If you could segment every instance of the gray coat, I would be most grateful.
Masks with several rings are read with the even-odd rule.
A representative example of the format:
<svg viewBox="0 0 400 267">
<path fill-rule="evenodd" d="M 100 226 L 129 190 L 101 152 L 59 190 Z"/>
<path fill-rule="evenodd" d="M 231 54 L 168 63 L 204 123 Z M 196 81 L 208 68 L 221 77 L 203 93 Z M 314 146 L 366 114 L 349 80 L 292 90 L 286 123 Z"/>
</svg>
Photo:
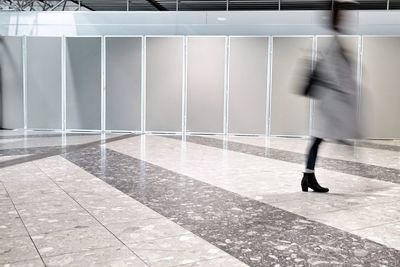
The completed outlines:
<svg viewBox="0 0 400 267">
<path fill-rule="evenodd" d="M 340 140 L 343 139 L 353 139 L 358 137 L 357 106 L 357 84 L 355 80 L 356 75 L 350 62 L 343 57 L 343 51 L 336 36 L 318 61 L 316 66 L 316 70 L 320 78 L 324 83 L 316 88 L 317 96 L 315 103 L 314 118 L 312 130 L 312 135 L 316 137 Z"/>
</svg>

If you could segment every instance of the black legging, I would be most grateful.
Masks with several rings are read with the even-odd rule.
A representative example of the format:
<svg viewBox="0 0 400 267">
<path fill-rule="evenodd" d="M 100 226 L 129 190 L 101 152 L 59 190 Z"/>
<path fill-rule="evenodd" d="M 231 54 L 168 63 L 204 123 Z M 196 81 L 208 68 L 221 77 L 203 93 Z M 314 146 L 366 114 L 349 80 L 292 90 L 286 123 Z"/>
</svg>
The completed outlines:
<svg viewBox="0 0 400 267">
<path fill-rule="evenodd" d="M 315 137 L 314 136 L 312 145 L 310 147 L 307 160 L 306 168 L 309 170 L 314 170 L 316 162 L 318 151 L 319 146 L 323 140 L 323 139 Z"/>
</svg>

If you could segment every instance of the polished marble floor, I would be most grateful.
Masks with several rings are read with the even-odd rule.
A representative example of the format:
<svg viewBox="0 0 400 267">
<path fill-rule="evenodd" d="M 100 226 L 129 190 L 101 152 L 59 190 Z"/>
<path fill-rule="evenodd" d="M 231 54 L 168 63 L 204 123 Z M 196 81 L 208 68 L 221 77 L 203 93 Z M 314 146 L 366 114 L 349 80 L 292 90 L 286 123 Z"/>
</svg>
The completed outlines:
<svg viewBox="0 0 400 267">
<path fill-rule="evenodd" d="M 0 131 L 0 266 L 228 266 L 400 266 L 400 144 L 398 140 L 356 141 L 352 147 L 328 141 L 322 145 L 316 173 L 321 184 L 330 188 L 329 194 L 308 193 L 300 192 L 300 182 L 308 140 L 299 138 L 216 136 L 197 136 L 71 133 L 64 135 L 52 132 Z"/>
</svg>

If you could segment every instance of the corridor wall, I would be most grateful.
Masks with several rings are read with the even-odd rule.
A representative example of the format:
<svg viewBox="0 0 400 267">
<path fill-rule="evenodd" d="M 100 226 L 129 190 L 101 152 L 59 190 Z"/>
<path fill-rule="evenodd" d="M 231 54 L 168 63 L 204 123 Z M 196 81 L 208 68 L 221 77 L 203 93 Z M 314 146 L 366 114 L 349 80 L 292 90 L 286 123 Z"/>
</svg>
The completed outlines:
<svg viewBox="0 0 400 267">
<path fill-rule="evenodd" d="M 226 68 L 226 37 L 216 37 L 192 36 L 187 38 L 187 131 L 201 133 L 205 132 L 210 133 L 224 133 L 224 96 Z"/>
<path fill-rule="evenodd" d="M 35 129 L 62 129 L 62 58 L 61 54 L 62 48 L 62 38 L 58 37 L 28 37 L 27 40 L 27 127 Z M 45 55 L 52 55 L 50 56 L 43 56 Z"/>
<path fill-rule="evenodd" d="M 229 75 L 228 132 L 238 134 L 266 134 L 267 111 L 266 113 L 267 106 L 268 64 L 268 47 L 269 37 L 230 37 L 229 48 Z"/>
<path fill-rule="evenodd" d="M 312 68 L 305 65 L 307 61 L 311 65 L 313 42 L 313 37 L 273 37 L 272 79 L 271 98 L 271 129 L 270 133 L 273 135 L 309 135 L 310 103 L 309 98 L 301 97 L 297 94 L 302 85 L 305 75 L 304 70 Z M 303 60 L 308 59 L 308 61 Z"/>
<path fill-rule="evenodd" d="M 101 128 L 101 72 L 101 37 L 67 37 L 66 40 L 66 125 L 67 129 L 87 130 L 100 130 Z"/>
<path fill-rule="evenodd" d="M 0 37 L 0 127 L 8 129 L 20 128 L 24 128 L 24 111 L 23 104 L 24 100 L 23 85 L 23 61 L 22 38 L 18 37 Z"/>
<path fill-rule="evenodd" d="M 332 36 L 117 36 L 91 37 L 2 37 L 0 45 L 1 80 L 1 127 L 8 128 L 85 130 L 110 130 L 183 133 L 269 134 L 274 135 L 307 136 L 313 120 L 312 101 L 295 93 L 302 87 L 305 73 L 304 59 L 315 57 L 329 44 Z M 397 72 L 400 67 L 400 37 L 390 36 L 341 36 L 340 38 L 353 61 L 353 70 L 359 84 L 358 91 L 360 95 L 360 114 L 364 123 L 364 138 L 400 138 L 399 76 Z M 66 126 L 62 121 L 66 117 Z"/>
<path fill-rule="evenodd" d="M 145 130 L 147 131 L 178 132 L 182 131 L 182 98 L 184 58 L 184 37 L 177 36 L 175 37 L 146 37 L 146 107 L 145 111 L 146 123 Z"/>
<path fill-rule="evenodd" d="M 371 36 L 369 37 L 363 37 L 363 61 L 361 110 L 364 133 L 366 138 L 400 138 L 400 77 L 399 73 L 400 67 L 400 37 L 383 37 Z"/>
<path fill-rule="evenodd" d="M 113 130 L 136 131 L 141 131 L 141 110 L 142 66 L 142 37 L 106 37 L 106 66 L 105 70 L 106 76 L 106 130 Z"/>
</svg>

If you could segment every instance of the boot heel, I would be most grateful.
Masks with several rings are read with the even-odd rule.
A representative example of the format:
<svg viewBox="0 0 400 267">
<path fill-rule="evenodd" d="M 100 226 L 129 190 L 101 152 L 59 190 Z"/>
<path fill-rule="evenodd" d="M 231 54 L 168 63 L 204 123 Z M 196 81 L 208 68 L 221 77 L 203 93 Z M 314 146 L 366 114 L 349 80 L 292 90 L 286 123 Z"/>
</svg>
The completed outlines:
<svg viewBox="0 0 400 267">
<path fill-rule="evenodd" d="M 304 185 L 302 185 L 302 191 L 304 192 L 308 192 L 308 186 Z"/>
</svg>

